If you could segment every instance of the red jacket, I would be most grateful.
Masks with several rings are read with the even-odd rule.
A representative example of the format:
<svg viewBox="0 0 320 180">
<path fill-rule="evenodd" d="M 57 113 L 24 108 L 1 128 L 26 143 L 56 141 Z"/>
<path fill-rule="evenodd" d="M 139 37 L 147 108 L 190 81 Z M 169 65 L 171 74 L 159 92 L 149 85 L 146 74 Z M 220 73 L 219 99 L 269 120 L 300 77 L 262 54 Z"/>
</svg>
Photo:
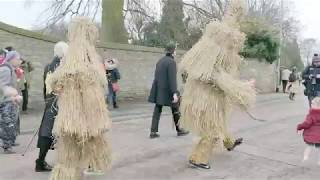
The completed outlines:
<svg viewBox="0 0 320 180">
<path fill-rule="evenodd" d="M 320 109 L 311 109 L 309 113 L 306 118 L 306 119 L 303 123 L 298 125 L 297 130 L 304 130 L 303 135 L 305 142 L 310 143 L 320 143 Z"/>
</svg>

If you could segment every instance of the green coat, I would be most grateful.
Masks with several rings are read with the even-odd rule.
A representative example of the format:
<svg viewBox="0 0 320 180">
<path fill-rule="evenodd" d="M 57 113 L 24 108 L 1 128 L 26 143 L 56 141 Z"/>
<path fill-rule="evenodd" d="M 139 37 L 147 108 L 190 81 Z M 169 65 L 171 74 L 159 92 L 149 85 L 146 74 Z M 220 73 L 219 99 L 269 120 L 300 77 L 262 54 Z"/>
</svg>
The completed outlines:
<svg viewBox="0 0 320 180">
<path fill-rule="evenodd" d="M 24 78 L 23 82 L 20 83 L 23 84 L 24 87 L 24 83 L 27 83 L 27 87 L 28 89 L 30 88 L 31 80 L 32 78 L 31 73 L 34 69 L 32 64 L 30 63 L 32 62 L 28 62 L 27 60 L 27 62 L 21 65 L 21 67 L 24 71 L 24 76 L 23 80 Z M 18 86 L 21 87 L 22 89 L 22 86 Z M 22 91 L 24 89 L 23 87 Z"/>
</svg>

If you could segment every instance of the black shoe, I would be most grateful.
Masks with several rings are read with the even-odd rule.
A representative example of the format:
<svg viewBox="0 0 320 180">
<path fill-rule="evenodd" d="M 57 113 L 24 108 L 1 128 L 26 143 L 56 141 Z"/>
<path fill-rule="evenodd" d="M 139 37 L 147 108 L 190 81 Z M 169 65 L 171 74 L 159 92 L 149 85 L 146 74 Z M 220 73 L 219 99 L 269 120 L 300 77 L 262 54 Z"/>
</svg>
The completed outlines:
<svg viewBox="0 0 320 180">
<path fill-rule="evenodd" d="M 227 148 L 228 151 L 230 151 L 234 150 L 235 147 L 241 144 L 242 144 L 243 140 L 243 138 L 239 138 L 237 139 L 236 139 L 232 147 L 231 148 Z"/>
<path fill-rule="evenodd" d="M 38 172 L 48 172 L 52 171 L 52 167 L 49 165 L 44 161 L 42 162 L 38 160 L 36 160 L 36 164 L 35 171 Z"/>
<path fill-rule="evenodd" d="M 293 95 L 294 94 L 290 93 L 289 98 L 291 100 L 293 100 Z"/>
<path fill-rule="evenodd" d="M 114 109 L 118 109 L 120 107 L 115 103 L 114 102 L 113 107 Z"/>
<path fill-rule="evenodd" d="M 150 135 L 150 139 L 160 138 L 159 137 L 161 136 L 156 132 L 151 132 Z"/>
<path fill-rule="evenodd" d="M 183 130 L 185 129 L 181 129 L 177 132 L 177 136 L 185 136 L 189 134 L 189 131 Z"/>
<path fill-rule="evenodd" d="M 191 160 L 188 162 L 193 166 L 198 168 L 207 169 L 211 169 L 210 165 L 208 164 L 204 164 L 202 163 L 198 164 Z"/>
</svg>

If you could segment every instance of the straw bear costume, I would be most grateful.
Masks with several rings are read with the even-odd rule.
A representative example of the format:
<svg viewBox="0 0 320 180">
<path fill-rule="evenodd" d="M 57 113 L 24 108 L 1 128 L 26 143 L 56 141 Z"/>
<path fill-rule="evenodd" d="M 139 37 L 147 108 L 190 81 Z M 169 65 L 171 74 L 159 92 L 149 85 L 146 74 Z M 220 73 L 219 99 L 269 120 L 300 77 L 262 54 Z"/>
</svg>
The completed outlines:
<svg viewBox="0 0 320 180">
<path fill-rule="evenodd" d="M 242 81 L 237 77 L 239 73 L 239 67 L 242 59 L 238 54 L 243 46 L 245 39 L 245 35 L 240 31 L 239 22 L 244 14 L 245 8 L 243 0 L 232 0 L 222 21 L 214 21 L 208 24 L 202 37 L 183 57 L 180 65 L 181 69 L 188 73 L 188 78 L 184 88 L 183 99 L 181 106 L 181 114 L 182 112 L 181 122 L 182 126 L 190 130 L 201 138 L 199 142 L 195 147 L 190 158 L 191 161 L 197 164 L 208 164 L 213 151 L 217 150 L 219 146 L 224 142 L 225 146 L 234 143 L 228 131 L 227 126 L 227 122 L 233 104 L 239 105 L 244 109 L 255 102 L 255 90 L 248 81 Z"/>
<path fill-rule="evenodd" d="M 106 133 L 111 127 L 111 122 L 104 98 L 105 87 L 107 82 L 101 60 L 96 51 L 95 44 L 98 37 L 98 31 L 95 25 L 87 18 L 79 17 L 72 20 L 68 30 L 69 48 L 66 57 L 62 59 L 61 64 L 53 74 L 49 74 L 46 82 L 58 95 L 58 105 L 59 109 L 54 128 L 54 134 L 58 137 L 57 152 L 57 164 L 54 168 L 51 176 L 51 180 L 76 180 L 81 178 L 81 169 L 90 167 L 97 170 L 104 170 L 110 166 L 111 162 L 111 155 L 109 142 L 106 138 Z"/>
</svg>

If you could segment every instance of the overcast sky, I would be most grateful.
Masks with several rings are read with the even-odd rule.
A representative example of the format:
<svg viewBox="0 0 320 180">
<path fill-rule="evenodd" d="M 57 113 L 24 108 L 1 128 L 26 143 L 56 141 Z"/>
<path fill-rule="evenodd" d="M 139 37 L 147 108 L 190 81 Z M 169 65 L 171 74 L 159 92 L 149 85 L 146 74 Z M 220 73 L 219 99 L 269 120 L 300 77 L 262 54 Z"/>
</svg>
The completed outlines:
<svg viewBox="0 0 320 180">
<path fill-rule="evenodd" d="M 48 3 L 50 0 L 0 0 L 0 21 L 13 25 L 24 28 L 29 29 L 33 28 L 33 27 L 41 25 L 40 16 L 44 9 L 48 8 Z M 294 7 L 294 15 L 300 20 L 302 27 L 302 35 L 305 39 L 310 37 L 320 39 L 320 23 L 319 19 L 320 13 L 320 0 L 290 0 L 295 3 Z M 27 6 L 26 2 L 32 2 L 32 6 Z"/>
</svg>

